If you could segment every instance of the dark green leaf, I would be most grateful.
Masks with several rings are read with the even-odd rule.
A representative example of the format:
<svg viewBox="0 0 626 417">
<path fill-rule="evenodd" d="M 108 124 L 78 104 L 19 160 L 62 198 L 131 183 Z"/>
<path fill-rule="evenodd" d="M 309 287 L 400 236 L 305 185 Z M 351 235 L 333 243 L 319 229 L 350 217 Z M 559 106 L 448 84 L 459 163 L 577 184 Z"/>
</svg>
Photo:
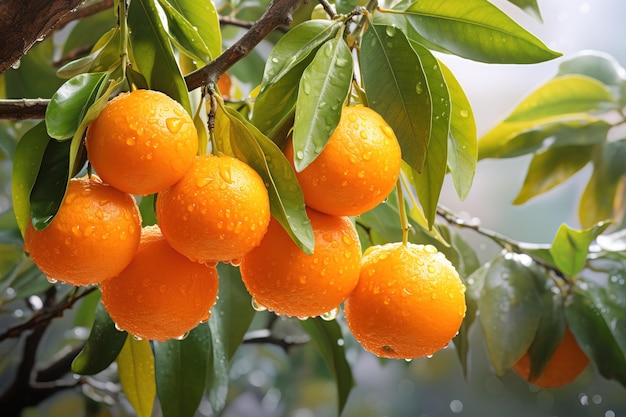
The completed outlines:
<svg viewBox="0 0 626 417">
<path fill-rule="evenodd" d="M 408 20 L 420 35 L 431 42 L 456 55 L 481 62 L 511 64 L 537 63 L 557 58 L 560 54 L 547 48 L 542 42 L 493 5 L 486 0 L 457 0 L 441 2 L 432 0 L 427 1 L 417 0 L 406 9 Z"/>
<path fill-rule="evenodd" d="M 312 229 L 304 208 L 304 199 L 293 170 L 285 156 L 277 146 L 237 112 L 230 108 L 220 106 L 220 110 L 225 112 L 227 117 L 223 119 L 222 123 L 226 122 L 230 124 L 230 134 L 232 150 L 235 156 L 243 160 L 256 170 L 263 179 L 268 189 L 272 214 L 281 224 L 299 247 L 307 253 L 313 253 L 314 239 Z"/>
<path fill-rule="evenodd" d="M 624 68 L 618 62 L 615 58 L 603 52 L 586 50 L 574 55 L 560 64 L 557 76 L 569 75 L 576 74 L 591 77 L 601 82 L 607 86 L 618 87 L 623 79 Z"/>
<path fill-rule="evenodd" d="M 153 0 L 133 0 L 130 5 L 128 11 L 128 24 L 130 28 L 131 54 L 134 69 L 141 73 L 145 78 L 150 88 L 163 92 L 179 102 L 191 114 L 190 100 L 185 82 L 178 66 L 167 34 L 160 19 L 158 8 Z"/>
<path fill-rule="evenodd" d="M 618 344 L 611 330 L 600 311 L 601 307 L 596 305 L 593 300 L 583 289 L 575 287 L 566 300 L 565 309 L 566 318 L 570 329 L 584 352 L 592 359 L 601 375 L 608 379 L 614 379 L 626 386 L 626 358 L 624 352 Z"/>
<path fill-rule="evenodd" d="M 564 224 L 561 225 L 554 239 L 550 252 L 554 261 L 559 269 L 567 275 L 572 276 L 580 272 L 584 267 L 586 260 L 589 246 L 593 240 L 605 230 L 611 224 L 607 223 L 600 223 L 592 227 L 584 230 L 575 230 L 570 228 Z"/>
<path fill-rule="evenodd" d="M 351 52 L 343 38 L 336 38 L 323 44 L 316 54 L 313 60 L 303 73 L 300 83 L 295 111 L 295 117 L 293 133 L 294 160 L 296 171 L 303 171 L 322 151 L 339 122 L 341 115 L 341 110 L 350 90 L 353 69 Z"/>
<path fill-rule="evenodd" d="M 12 178 L 12 202 L 15 215 L 20 231 L 23 234 L 30 220 L 31 213 L 30 202 L 30 196 L 32 188 L 35 183 L 46 148 L 51 138 L 48 136 L 45 123 L 41 122 L 25 133 L 17 145 L 13 159 Z"/>
<path fill-rule="evenodd" d="M 193 329 L 184 340 L 171 340 L 154 344 L 155 364 L 156 387 L 162 411 L 164 417 L 193 417 L 203 396 L 208 368 L 207 363 L 211 345 L 211 335 L 208 325 L 202 324 Z"/>
<path fill-rule="evenodd" d="M 70 138 L 74 135 L 80 124 L 88 109 L 97 98 L 97 94 L 103 81 L 107 78 L 107 74 L 103 73 L 89 73 L 78 75 L 69 80 L 60 87 L 55 93 L 46 109 L 46 115 L 45 117 L 48 134 L 53 138 L 61 140 Z"/>
<path fill-rule="evenodd" d="M 417 44 L 413 44 L 412 46 L 420 60 L 425 76 L 432 106 L 430 138 L 429 137 L 427 152 L 422 171 L 414 173 L 413 178 L 419 199 L 430 228 L 434 223 L 437 206 L 447 168 L 448 139 L 450 131 L 451 105 L 450 96 L 444 75 L 440 68 L 439 63 L 429 50 Z"/>
<path fill-rule="evenodd" d="M 326 321 L 318 317 L 301 321 L 302 327 L 306 330 L 326 361 L 335 380 L 337 385 L 338 395 L 338 414 L 341 415 L 347 401 L 350 392 L 354 384 L 351 368 L 345 357 L 345 350 L 343 346 L 340 342 L 343 338 L 340 326 L 336 321 Z"/>
<path fill-rule="evenodd" d="M 296 26 L 287 33 L 280 39 L 272 50 L 267 60 L 261 85 L 261 93 L 272 84 L 274 84 L 288 74 L 302 62 L 313 55 L 316 50 L 326 41 L 334 36 L 342 25 L 341 22 L 336 22 L 324 20 L 310 20 Z"/>
<path fill-rule="evenodd" d="M 42 230 L 49 225 L 56 214 L 63 200 L 65 193 L 69 176 L 70 141 L 59 142 L 50 138 L 46 147 L 38 174 L 30 195 L 30 213 L 32 220 L 33 227 L 37 230 Z"/>
<path fill-rule="evenodd" d="M 83 375 L 93 375 L 102 371 L 108 367 L 117 357 L 122 348 L 127 337 L 127 333 L 116 329 L 115 324 L 100 302 L 97 304 L 94 321 L 92 326 L 90 334 L 85 345 L 79 354 L 73 361 L 71 366 L 72 372 Z"/>
<path fill-rule="evenodd" d="M 522 188 L 512 204 L 521 204 L 538 195 L 544 193 L 562 183 L 585 166 L 590 162 L 593 145 L 588 146 L 554 147 L 535 155 L 531 162 Z"/>
<path fill-rule="evenodd" d="M 230 367 L 230 362 L 250 325 L 255 313 L 251 303 L 251 298 L 242 281 L 238 268 L 228 265 L 218 264 L 220 295 L 218 301 L 212 310 L 209 322 L 212 344 L 212 354 L 209 354 L 209 369 L 207 385 L 209 396 L 214 412 L 218 413 L 226 406 L 226 395 L 228 391 L 228 371 Z"/>
<path fill-rule="evenodd" d="M 380 114 L 393 129 L 401 147 L 403 159 L 414 169 L 420 172 L 423 168 L 431 132 L 431 123 L 433 113 L 429 87 L 421 62 L 403 33 L 393 26 L 371 25 L 364 34 L 361 47 L 360 62 L 364 84 L 370 107 Z"/>
<path fill-rule="evenodd" d="M 538 328 L 541 317 L 541 300 L 538 294 L 538 288 L 544 284 L 541 273 L 532 262 L 530 256 L 508 253 L 495 259 L 491 264 L 485 276 L 485 281 L 478 300 L 479 318 L 485 339 L 488 353 L 497 375 L 503 375 L 526 351 L 530 346 Z"/>
<path fill-rule="evenodd" d="M 56 76 L 56 71 L 52 63 L 54 52 L 54 47 L 52 36 L 50 36 L 42 42 L 39 42 L 30 49 L 26 55 L 22 56 L 18 63 L 20 68 L 7 70 L 2 74 L 5 78 L 6 92 L 6 98 L 50 98 L 63 82 L 62 79 Z"/>
<path fill-rule="evenodd" d="M 476 126 L 470 102 L 455 76 L 446 66 L 439 62 L 450 95 L 452 106 L 450 120 L 450 134 L 448 140 L 448 154 L 447 164 L 450 171 L 457 194 L 462 201 L 467 197 L 472 185 L 477 163 L 477 139 Z"/>
</svg>

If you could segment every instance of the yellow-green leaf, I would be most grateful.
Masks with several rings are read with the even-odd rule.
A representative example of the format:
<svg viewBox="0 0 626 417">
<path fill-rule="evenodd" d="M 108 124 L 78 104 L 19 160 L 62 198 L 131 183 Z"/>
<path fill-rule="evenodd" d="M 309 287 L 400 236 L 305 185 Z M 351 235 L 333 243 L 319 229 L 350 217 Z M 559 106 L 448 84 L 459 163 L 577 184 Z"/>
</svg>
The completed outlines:
<svg viewBox="0 0 626 417">
<path fill-rule="evenodd" d="M 149 341 L 145 340 L 137 340 L 132 337 L 128 337 L 117 359 L 118 372 L 122 388 L 132 406 L 139 417 L 151 417 L 153 406 L 156 394 L 154 359 Z"/>
</svg>

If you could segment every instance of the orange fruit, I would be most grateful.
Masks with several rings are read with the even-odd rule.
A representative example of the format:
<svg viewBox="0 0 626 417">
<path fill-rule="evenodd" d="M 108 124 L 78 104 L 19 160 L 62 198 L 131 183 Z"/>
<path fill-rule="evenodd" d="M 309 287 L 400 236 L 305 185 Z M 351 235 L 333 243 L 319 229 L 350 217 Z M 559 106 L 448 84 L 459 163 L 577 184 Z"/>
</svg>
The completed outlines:
<svg viewBox="0 0 626 417">
<path fill-rule="evenodd" d="M 360 268 L 361 250 L 356 230 L 349 218 L 328 215 L 307 209 L 315 239 L 315 247 L 313 255 L 308 255 L 301 250 L 276 220 L 272 219 L 267 232 L 260 245 L 243 257 L 240 268 L 242 279 L 248 291 L 258 305 L 282 315 L 302 317 L 311 317 L 325 314 L 337 308 L 352 291 L 357 283 Z"/>
<path fill-rule="evenodd" d="M 211 309 L 216 302 L 218 289 L 218 279 L 216 267 L 193 262 L 176 251 L 166 242 L 157 225 L 145 227 L 142 232 L 140 245 L 131 263 L 117 276 L 100 284 L 103 305 L 118 327 L 139 338 L 161 341 L 181 337 L 201 322 L 208 320 Z"/>
<path fill-rule="evenodd" d="M 197 132 L 192 119 L 180 104 L 161 92 L 149 90 L 138 90 L 120 94 L 109 102 L 95 120 L 89 125 L 86 135 L 86 145 L 90 163 L 103 181 L 127 193 L 143 195 L 156 193 L 174 184 L 186 173 L 193 161 L 198 149 L 198 141 Z"/>
<path fill-rule="evenodd" d="M 97 283 L 113 277 L 123 270 L 131 261 L 139 244 L 141 228 L 141 217 L 136 203 L 133 197 L 101 182 L 96 176 L 70 179 L 64 199 L 54 219 L 44 230 L 37 231 L 30 222 L 25 232 L 25 250 L 41 271 L 51 279 L 58 280 L 71 285 L 87 285 Z"/>
<path fill-rule="evenodd" d="M 574 381 L 586 368 L 589 363 L 589 359 L 579 346 L 576 340 L 570 330 L 566 329 L 564 336 L 547 364 L 542 372 L 537 378 L 530 380 L 531 362 L 527 351 L 514 365 L 512 369 L 520 376 L 534 385 L 541 388 L 557 388 L 568 384 Z"/>
<path fill-rule="evenodd" d="M 300 172 L 295 172 L 303 192 L 306 205 L 322 212 L 334 215 L 359 215 L 373 208 L 383 201 L 394 188 L 401 168 L 401 150 L 393 130 L 378 113 L 369 108 L 361 106 L 348 106 L 343 108 L 340 121 L 325 147 L 315 160 Z M 294 149 L 291 139 L 286 145 L 285 154 L 294 167 Z M 295 154 L 295 157 L 301 159 L 302 155 Z"/>
<path fill-rule="evenodd" d="M 368 248 L 364 254 L 358 285 L 345 302 L 344 309 L 348 326 L 358 342 L 368 351 L 380 357 L 403 359 L 411 359 L 430 355 L 445 347 L 458 331 L 466 311 L 465 288 L 455 268 L 435 247 L 428 245 L 390 243 Z"/>
<path fill-rule="evenodd" d="M 250 166 L 235 158 L 223 155 L 217 156 L 208 154 L 197 157 L 190 170 L 178 183 L 158 195 L 156 206 L 156 213 L 159 224 L 164 235 L 172 247 L 192 260 L 202 262 L 228 261 L 239 258 L 259 244 L 267 229 L 270 219 L 270 209 L 268 193 L 262 179 Z"/>
<path fill-rule="evenodd" d="M 222 96 L 226 99 L 230 98 L 230 94 L 232 86 L 232 80 L 230 76 L 226 73 L 223 73 L 219 78 L 217 84 L 218 89 Z"/>
</svg>

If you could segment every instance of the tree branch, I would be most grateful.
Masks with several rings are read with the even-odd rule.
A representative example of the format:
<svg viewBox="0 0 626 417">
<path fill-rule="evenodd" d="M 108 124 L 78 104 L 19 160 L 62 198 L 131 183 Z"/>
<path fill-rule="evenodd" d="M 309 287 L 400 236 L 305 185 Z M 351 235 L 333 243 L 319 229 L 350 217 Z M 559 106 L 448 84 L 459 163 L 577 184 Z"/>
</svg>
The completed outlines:
<svg viewBox="0 0 626 417">
<path fill-rule="evenodd" d="M 86 0 L 1 0 L 0 5 L 0 22 L 4 22 L 0 27 L 0 74 L 19 60 L 39 39 L 43 39 L 55 26 L 65 16 L 84 2 Z"/>
</svg>

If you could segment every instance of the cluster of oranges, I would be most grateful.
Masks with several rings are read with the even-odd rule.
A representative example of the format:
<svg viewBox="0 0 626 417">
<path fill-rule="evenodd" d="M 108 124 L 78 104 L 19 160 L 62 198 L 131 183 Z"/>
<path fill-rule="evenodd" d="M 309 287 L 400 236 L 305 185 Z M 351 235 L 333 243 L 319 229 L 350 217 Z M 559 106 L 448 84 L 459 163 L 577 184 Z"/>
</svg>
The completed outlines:
<svg viewBox="0 0 626 417">
<path fill-rule="evenodd" d="M 312 255 L 305 254 L 271 215 L 268 192 L 260 176 L 244 162 L 229 156 L 208 154 L 198 156 L 198 135 L 191 118 L 178 103 L 162 93 L 141 89 L 114 97 L 87 129 L 86 144 L 90 164 L 97 174 L 71 180 L 58 214 L 46 229 L 38 231 L 30 224 L 25 233 L 25 247 L 36 264 L 49 277 L 74 285 L 98 284 L 102 293 L 102 302 L 117 326 L 142 339 L 163 340 L 180 337 L 201 322 L 207 320 L 218 293 L 217 262 L 240 265 L 242 279 L 257 306 L 282 315 L 302 317 L 333 317 L 343 302 L 347 324 L 358 341 L 368 350 L 382 357 L 411 358 L 429 355 L 445 346 L 457 332 L 465 313 L 464 287 L 452 264 L 432 246 L 399 242 L 370 248 L 363 254 L 352 218 L 379 205 L 395 187 L 401 168 L 401 149 L 392 129 L 376 112 L 364 106 L 345 106 L 339 124 L 319 156 L 297 175 L 316 243 Z M 134 196 L 157 194 L 155 208 L 157 224 L 143 227 Z M 290 163 L 303 157 L 290 140 L 284 149 Z"/>
</svg>

